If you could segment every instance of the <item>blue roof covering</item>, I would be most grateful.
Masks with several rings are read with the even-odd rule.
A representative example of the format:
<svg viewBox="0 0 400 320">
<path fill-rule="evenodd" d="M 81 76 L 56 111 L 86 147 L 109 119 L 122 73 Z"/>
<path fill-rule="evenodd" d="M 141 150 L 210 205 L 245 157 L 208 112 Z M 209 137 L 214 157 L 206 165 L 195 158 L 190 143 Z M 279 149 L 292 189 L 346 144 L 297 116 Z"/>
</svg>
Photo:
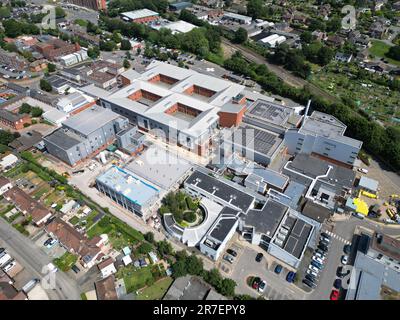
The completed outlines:
<svg viewBox="0 0 400 320">
<path fill-rule="evenodd" d="M 113 166 L 103 174 L 101 176 L 97 177 L 97 181 L 104 184 L 129 200 L 139 205 L 142 205 L 148 202 L 148 201 L 159 194 L 159 190 L 150 184 L 143 181 L 128 171 L 120 168 L 116 166 Z"/>
</svg>

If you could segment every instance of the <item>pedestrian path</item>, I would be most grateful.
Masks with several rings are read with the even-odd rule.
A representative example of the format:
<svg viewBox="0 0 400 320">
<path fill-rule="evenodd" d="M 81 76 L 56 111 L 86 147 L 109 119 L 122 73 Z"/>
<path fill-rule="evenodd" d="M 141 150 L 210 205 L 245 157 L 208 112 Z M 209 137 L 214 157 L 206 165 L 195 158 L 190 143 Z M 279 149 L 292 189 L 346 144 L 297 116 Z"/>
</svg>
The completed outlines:
<svg viewBox="0 0 400 320">
<path fill-rule="evenodd" d="M 350 245 L 352 243 L 348 240 L 347 240 L 332 232 L 327 230 L 323 231 L 332 237 L 332 238 L 342 242 L 346 244 L 346 245 Z"/>
</svg>

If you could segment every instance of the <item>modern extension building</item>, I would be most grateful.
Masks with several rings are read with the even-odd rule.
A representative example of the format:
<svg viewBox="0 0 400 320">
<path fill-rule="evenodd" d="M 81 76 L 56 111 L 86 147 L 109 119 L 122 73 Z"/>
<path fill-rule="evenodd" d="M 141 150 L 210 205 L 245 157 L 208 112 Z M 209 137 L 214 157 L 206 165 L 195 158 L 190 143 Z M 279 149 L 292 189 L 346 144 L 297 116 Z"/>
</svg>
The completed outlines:
<svg viewBox="0 0 400 320">
<path fill-rule="evenodd" d="M 62 127 L 53 132 L 44 138 L 45 145 L 49 153 L 63 161 L 71 166 L 73 166 L 96 154 L 104 149 L 115 140 L 117 132 L 121 131 L 129 124 L 128 119 L 117 114 L 108 109 L 103 108 L 99 106 L 94 106 L 71 117 L 67 120 L 63 122 Z"/>
<path fill-rule="evenodd" d="M 151 213 L 150 208 L 156 201 L 158 199 L 159 189 L 148 183 L 142 180 L 128 170 L 113 166 L 103 174 L 96 178 L 96 183 L 98 190 L 106 195 L 125 209 L 137 215 L 146 220 Z"/>
<path fill-rule="evenodd" d="M 346 136 L 344 134 L 347 127 L 335 117 L 315 110 L 310 116 L 305 118 L 300 128 L 289 129 L 286 133 L 284 140 L 290 154 L 296 154 L 300 153 L 311 154 L 316 154 L 324 158 L 330 159 L 350 167 L 352 167 L 362 146 L 362 141 L 357 140 Z"/>
<path fill-rule="evenodd" d="M 159 18 L 159 13 L 148 9 L 142 9 L 138 10 L 121 13 L 123 20 L 136 23 L 147 23 L 155 20 Z"/>
<path fill-rule="evenodd" d="M 209 153 L 213 135 L 217 133 L 217 128 L 222 122 L 226 125 L 234 125 L 239 122 L 245 102 L 244 96 L 240 94 L 243 90 L 244 86 L 175 66 L 157 61 L 153 61 L 142 74 L 134 73 L 130 78 L 126 80 L 129 84 L 116 92 L 112 93 L 89 86 L 81 89 L 99 98 L 101 105 L 128 118 L 132 124 L 136 125 L 143 130 L 200 155 L 205 155 Z M 231 112 L 219 114 L 229 104 Z"/>
</svg>

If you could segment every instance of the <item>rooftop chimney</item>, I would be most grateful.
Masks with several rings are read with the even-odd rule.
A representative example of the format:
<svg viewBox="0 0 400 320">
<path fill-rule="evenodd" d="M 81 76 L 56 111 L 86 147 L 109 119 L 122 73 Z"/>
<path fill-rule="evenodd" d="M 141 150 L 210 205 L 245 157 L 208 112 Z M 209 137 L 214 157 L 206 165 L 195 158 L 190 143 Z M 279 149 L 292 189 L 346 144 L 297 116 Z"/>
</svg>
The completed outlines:
<svg viewBox="0 0 400 320">
<path fill-rule="evenodd" d="M 309 100 L 308 101 L 304 115 L 302 123 L 301 127 L 302 126 L 303 126 L 308 115 L 309 109 L 311 103 L 311 99 Z"/>
</svg>

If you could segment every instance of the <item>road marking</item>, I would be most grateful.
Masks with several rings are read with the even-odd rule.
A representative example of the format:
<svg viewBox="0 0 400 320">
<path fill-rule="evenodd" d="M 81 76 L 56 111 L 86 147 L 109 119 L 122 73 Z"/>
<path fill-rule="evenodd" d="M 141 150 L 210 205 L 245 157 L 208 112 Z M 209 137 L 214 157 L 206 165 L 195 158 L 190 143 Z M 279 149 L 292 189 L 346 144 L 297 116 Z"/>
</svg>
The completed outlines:
<svg viewBox="0 0 400 320">
<path fill-rule="evenodd" d="M 346 245 L 350 245 L 351 243 L 351 242 L 332 232 L 328 230 L 326 230 L 325 233 L 326 233 L 332 237 L 333 238 L 346 244 Z"/>
</svg>

